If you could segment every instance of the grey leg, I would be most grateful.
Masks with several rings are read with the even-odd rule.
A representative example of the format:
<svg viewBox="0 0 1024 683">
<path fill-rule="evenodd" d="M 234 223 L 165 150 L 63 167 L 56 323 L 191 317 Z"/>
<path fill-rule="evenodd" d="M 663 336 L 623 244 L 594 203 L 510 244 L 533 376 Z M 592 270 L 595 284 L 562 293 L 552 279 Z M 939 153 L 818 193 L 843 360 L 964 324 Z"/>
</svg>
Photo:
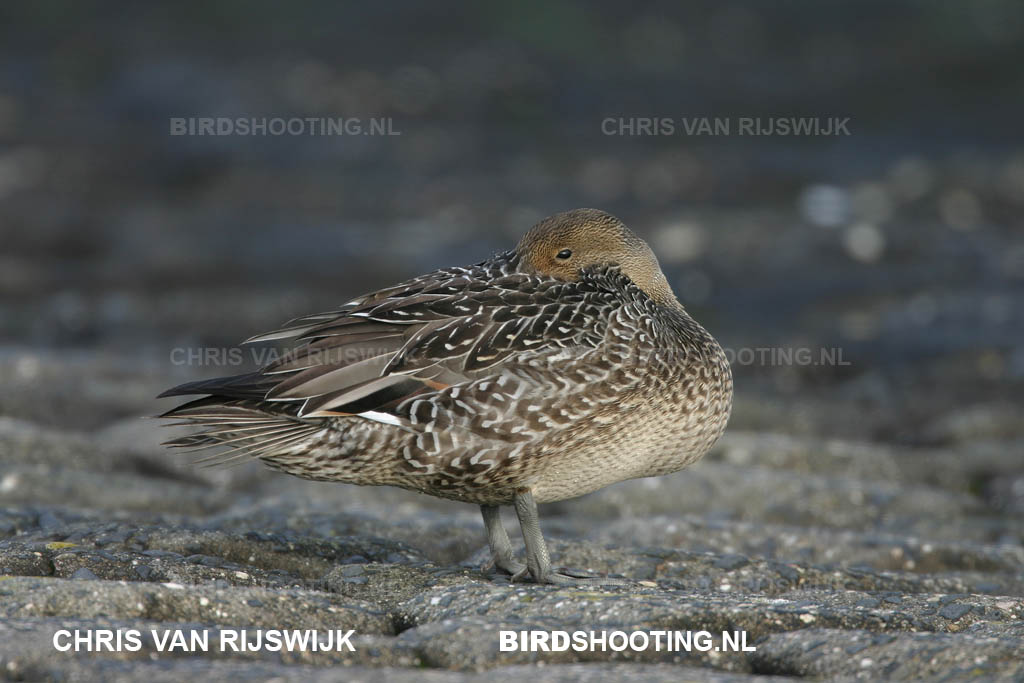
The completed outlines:
<svg viewBox="0 0 1024 683">
<path fill-rule="evenodd" d="M 627 580 L 592 576 L 580 572 L 570 571 L 557 572 L 552 569 L 550 558 L 539 524 L 539 517 L 536 504 L 530 490 L 518 492 L 515 498 L 515 508 L 521 527 L 526 547 L 527 563 L 526 569 L 537 584 L 560 584 L 621 585 L 629 584 Z M 520 579 L 522 575 L 513 575 L 513 580 Z"/>
<path fill-rule="evenodd" d="M 510 540 L 500 518 L 500 508 L 497 506 L 481 505 L 480 509 L 485 523 L 489 546 L 491 551 L 494 565 L 497 569 L 512 576 L 525 575 L 526 571 L 526 566 L 516 561 L 513 556 Z"/>
</svg>

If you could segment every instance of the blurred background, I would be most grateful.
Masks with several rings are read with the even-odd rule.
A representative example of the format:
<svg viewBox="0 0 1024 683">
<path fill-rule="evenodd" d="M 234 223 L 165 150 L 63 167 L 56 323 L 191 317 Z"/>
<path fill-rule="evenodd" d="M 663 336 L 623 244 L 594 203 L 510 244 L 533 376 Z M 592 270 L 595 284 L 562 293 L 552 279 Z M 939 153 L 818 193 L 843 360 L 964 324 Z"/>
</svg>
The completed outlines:
<svg viewBox="0 0 1024 683">
<path fill-rule="evenodd" d="M 0 580 L 0 680 L 310 680 L 291 664 L 339 661 L 288 657 L 269 674 L 272 659 L 163 658 L 145 649 L 132 661 L 55 657 L 54 629 L 213 622 L 253 629 L 347 624 L 350 598 L 384 619 L 354 661 L 422 678 L 423 667 L 502 666 L 494 637 L 498 628 L 751 628 L 769 635 L 750 659 L 683 659 L 731 672 L 893 679 L 1021 678 L 1024 573 L 1024 3 L 1019 0 L 691 1 L 525 0 L 519 3 L 198 1 L 0 2 Z M 248 337 L 436 267 L 477 262 L 510 247 L 541 217 L 583 205 L 612 211 L 652 245 L 680 300 L 733 357 L 736 397 L 730 427 L 702 463 L 670 476 L 623 482 L 575 500 L 541 506 L 541 518 L 555 564 L 657 581 L 658 588 L 604 602 L 589 591 L 543 601 L 479 581 L 488 554 L 478 509 L 401 490 L 303 481 L 254 463 L 209 470 L 160 444 L 173 433 L 151 418 L 179 400 L 154 397 L 179 382 L 247 372 L 274 347 L 238 347 Z M 239 135 L 237 121 L 289 127 L 298 134 Z M 777 123 L 795 119 L 819 133 L 782 134 Z M 197 135 L 202 118 L 236 134 Z M 341 119 L 344 135 L 318 134 Z"/>
<path fill-rule="evenodd" d="M 555 1 L 520 4 L 384 3 L 355 6 L 317 1 L 284 8 L 268 2 L 180 2 L 161 7 L 135 3 L 4 3 L 0 16 L 0 414 L 40 426 L 94 433 L 120 424 L 138 439 L 152 426 L 135 418 L 167 406 L 152 397 L 175 382 L 243 371 L 252 357 L 227 353 L 241 340 L 298 315 L 332 308 L 356 294 L 441 266 L 478 261 L 513 244 L 539 217 L 579 206 L 600 207 L 618 215 L 653 245 L 681 301 L 737 356 L 735 428 L 926 446 L 997 444 L 1001 453 L 1021 447 L 1021 399 L 1024 393 L 1024 8 L 1017 0 L 826 3 L 632 3 Z M 172 135 L 172 118 L 306 118 L 386 120 L 396 135 Z M 737 130 L 740 117 L 843 119 L 849 134 L 745 136 Z M 704 118 L 731 121 L 730 134 L 697 134 L 684 124 Z M 809 349 L 809 363 L 791 362 L 757 349 Z M 1024 480 L 1001 483 L 998 495 L 1024 501 Z M 645 135 L 639 119 L 671 120 Z M 213 356 L 182 355 L 182 350 L 215 349 Z M 977 491 L 991 483 L 981 471 Z"/>
</svg>

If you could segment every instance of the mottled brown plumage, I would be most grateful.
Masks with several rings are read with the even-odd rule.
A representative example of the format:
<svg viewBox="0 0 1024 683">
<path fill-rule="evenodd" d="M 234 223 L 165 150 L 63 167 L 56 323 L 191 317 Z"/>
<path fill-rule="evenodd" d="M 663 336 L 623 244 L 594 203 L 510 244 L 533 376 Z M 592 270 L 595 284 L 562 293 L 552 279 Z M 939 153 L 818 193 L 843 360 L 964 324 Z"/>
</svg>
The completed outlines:
<svg viewBox="0 0 1024 683">
<path fill-rule="evenodd" d="M 580 580 L 551 570 L 536 521 L 535 503 L 574 498 L 620 480 L 664 474 L 682 469 L 702 457 L 723 431 L 731 409 L 732 377 L 720 345 L 679 305 L 648 246 L 611 215 L 592 209 L 580 209 L 549 217 L 530 230 L 516 249 L 471 266 L 443 269 L 355 299 L 334 312 L 297 319 L 282 329 L 249 341 L 294 340 L 302 344 L 282 359 L 252 374 L 182 385 L 163 395 L 207 394 L 164 414 L 205 429 L 170 443 L 181 447 L 227 446 L 216 458 L 256 456 L 271 467 L 305 478 L 368 485 L 391 485 L 482 506 L 496 566 L 516 575 L 526 573 L 513 559 L 496 507 L 514 503 L 523 525 L 529 572 L 538 583 Z"/>
</svg>

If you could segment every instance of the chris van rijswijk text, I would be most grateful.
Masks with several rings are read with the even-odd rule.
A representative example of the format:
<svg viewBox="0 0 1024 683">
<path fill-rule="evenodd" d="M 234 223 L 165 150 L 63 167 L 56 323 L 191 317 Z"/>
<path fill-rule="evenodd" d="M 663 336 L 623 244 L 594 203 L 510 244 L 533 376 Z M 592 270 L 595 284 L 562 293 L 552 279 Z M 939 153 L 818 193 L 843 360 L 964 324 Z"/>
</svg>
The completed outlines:
<svg viewBox="0 0 1024 683">
<path fill-rule="evenodd" d="M 90 630 L 58 630 L 53 635 L 53 647 L 60 652 L 137 652 L 145 647 L 160 652 L 211 652 L 210 631 L 201 629 L 154 629 L 143 631 L 132 629 L 94 629 Z M 247 652 L 268 651 L 277 652 L 356 651 L 351 641 L 355 630 L 337 630 L 219 629 L 214 631 L 215 637 L 213 650 L 221 652 Z"/>
</svg>

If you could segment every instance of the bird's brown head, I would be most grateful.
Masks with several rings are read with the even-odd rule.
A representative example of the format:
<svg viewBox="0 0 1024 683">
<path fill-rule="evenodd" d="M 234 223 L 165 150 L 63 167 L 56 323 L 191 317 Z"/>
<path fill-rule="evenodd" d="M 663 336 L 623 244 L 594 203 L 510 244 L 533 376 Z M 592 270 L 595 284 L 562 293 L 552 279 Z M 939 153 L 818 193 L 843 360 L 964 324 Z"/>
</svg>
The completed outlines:
<svg viewBox="0 0 1024 683">
<path fill-rule="evenodd" d="M 598 209 L 583 208 L 553 215 L 539 222 L 522 238 L 517 247 L 517 252 L 526 271 L 567 281 L 579 280 L 582 270 L 590 266 L 616 264 L 627 277 L 657 303 L 668 306 L 680 307 L 650 247 L 630 230 L 616 217 Z"/>
</svg>

